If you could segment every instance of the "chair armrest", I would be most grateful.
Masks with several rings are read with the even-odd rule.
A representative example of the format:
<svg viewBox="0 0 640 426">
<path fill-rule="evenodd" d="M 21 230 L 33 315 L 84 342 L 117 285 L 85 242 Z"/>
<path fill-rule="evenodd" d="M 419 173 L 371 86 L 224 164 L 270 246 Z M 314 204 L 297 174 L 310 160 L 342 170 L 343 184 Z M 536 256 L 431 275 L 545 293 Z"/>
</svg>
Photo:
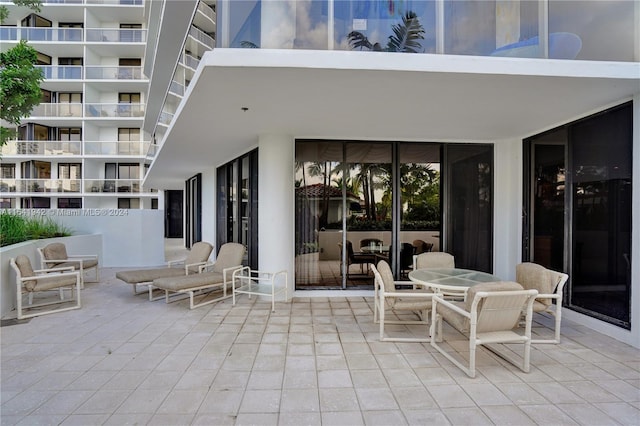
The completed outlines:
<svg viewBox="0 0 640 426">
<path fill-rule="evenodd" d="M 182 260 L 178 260 L 168 261 L 167 263 L 167 267 L 171 267 L 178 264 L 183 263 L 184 263 L 186 259 L 180 259 Z"/>
<path fill-rule="evenodd" d="M 235 272 L 238 270 L 242 270 L 244 267 L 241 265 L 235 265 L 237 266 L 227 267 L 229 268 L 224 268 L 223 271 L 224 282 L 226 283 L 227 281 L 227 275 L 230 271 L 233 274 L 232 277 L 235 277 Z"/>
<path fill-rule="evenodd" d="M 206 265 L 208 262 L 209 261 L 206 261 L 202 262 L 198 262 L 184 265 L 185 269 L 185 274 L 188 275 L 189 273 L 189 269 L 192 267 L 198 266 L 198 273 L 202 272 L 202 265 Z"/>
<path fill-rule="evenodd" d="M 97 259 L 98 257 L 98 255 L 94 254 L 88 254 L 86 255 L 68 255 L 68 258 L 73 258 L 75 259 L 80 258 L 93 259 Z"/>
<path fill-rule="evenodd" d="M 44 280 L 62 277 L 67 276 L 75 276 L 79 280 L 80 272 L 78 271 L 72 271 L 68 272 L 65 272 L 53 274 L 38 275 L 27 277 L 20 277 L 20 282 L 24 282 L 36 280 Z"/>
<path fill-rule="evenodd" d="M 381 295 L 385 297 L 391 297 L 414 298 L 418 298 L 429 299 L 433 297 L 435 293 L 403 291 L 401 292 L 386 292 L 380 291 Z"/>
<path fill-rule="evenodd" d="M 471 313 L 466 311 L 462 309 L 458 306 L 440 297 L 435 293 L 432 298 L 432 308 L 434 312 L 437 310 L 437 304 L 441 304 L 451 309 L 457 313 L 461 315 L 470 319 L 471 317 Z"/>
<path fill-rule="evenodd" d="M 74 271 L 75 271 L 75 267 L 71 266 L 67 266 L 69 267 L 62 267 L 56 268 L 44 269 L 34 270 L 33 272 L 37 274 L 45 275 L 52 272 Z"/>
</svg>

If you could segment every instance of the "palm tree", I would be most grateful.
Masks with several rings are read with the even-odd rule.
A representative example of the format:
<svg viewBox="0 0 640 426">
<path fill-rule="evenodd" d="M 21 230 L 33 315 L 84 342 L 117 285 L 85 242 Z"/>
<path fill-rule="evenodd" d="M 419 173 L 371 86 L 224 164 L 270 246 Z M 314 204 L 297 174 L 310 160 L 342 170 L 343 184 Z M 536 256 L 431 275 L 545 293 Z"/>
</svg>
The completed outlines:
<svg viewBox="0 0 640 426">
<path fill-rule="evenodd" d="M 365 49 L 373 51 L 399 52 L 410 53 L 417 53 L 424 50 L 419 40 L 423 40 L 425 31 L 416 13 L 408 10 L 402 18 L 402 23 L 394 25 L 392 27 L 393 34 L 389 36 L 387 46 L 383 49 L 379 42 L 372 44 L 365 35 L 357 31 L 353 31 L 348 34 L 348 41 L 352 49 Z"/>
</svg>

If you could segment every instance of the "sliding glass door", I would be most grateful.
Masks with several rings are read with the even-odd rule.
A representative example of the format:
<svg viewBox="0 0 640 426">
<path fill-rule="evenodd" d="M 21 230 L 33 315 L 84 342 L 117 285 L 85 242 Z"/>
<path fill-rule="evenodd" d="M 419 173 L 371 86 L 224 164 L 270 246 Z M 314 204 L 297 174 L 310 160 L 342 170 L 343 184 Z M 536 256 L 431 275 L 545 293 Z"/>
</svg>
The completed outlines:
<svg viewBox="0 0 640 426">
<path fill-rule="evenodd" d="M 491 145 L 481 145 L 426 143 L 338 141 L 297 141 L 296 146 L 296 289 L 328 288 L 333 289 L 372 288 L 373 276 L 369 266 L 383 260 L 389 262 L 397 278 L 405 278 L 411 268 L 413 255 L 425 251 L 453 251 L 458 265 L 492 272 L 492 209 L 493 149 Z M 449 240 L 442 240 L 442 226 L 446 217 Z M 448 209 L 442 209 L 443 199 L 449 199 Z M 446 176 L 445 186 L 441 185 L 441 176 Z M 448 160 L 442 161 L 444 151 Z"/>
</svg>

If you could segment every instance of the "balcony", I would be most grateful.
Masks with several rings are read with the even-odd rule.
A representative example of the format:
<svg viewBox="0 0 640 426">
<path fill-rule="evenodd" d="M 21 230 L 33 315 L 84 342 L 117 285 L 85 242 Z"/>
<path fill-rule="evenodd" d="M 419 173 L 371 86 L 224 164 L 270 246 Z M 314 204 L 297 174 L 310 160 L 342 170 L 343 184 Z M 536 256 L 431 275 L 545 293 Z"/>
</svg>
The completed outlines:
<svg viewBox="0 0 640 426">
<path fill-rule="evenodd" d="M 31 115 L 33 117 L 75 117 L 82 118 L 82 103 L 42 103 L 33 108 Z"/>
<path fill-rule="evenodd" d="M 189 31 L 190 36 L 211 49 L 215 48 L 215 40 L 210 36 L 199 29 L 193 26 L 192 26 Z"/>
<path fill-rule="evenodd" d="M 215 23 L 216 19 L 216 13 L 212 8 L 212 7 L 201 1 L 200 1 L 198 5 L 197 10 L 210 19 Z"/>
<path fill-rule="evenodd" d="M 97 42 L 120 43 L 142 43 L 146 42 L 146 30 L 142 29 L 128 29 L 107 28 L 103 29 L 86 29 L 86 36 L 87 42 Z"/>
<path fill-rule="evenodd" d="M 84 155 L 109 156 L 128 155 L 139 156 L 146 154 L 148 142 L 132 141 L 85 141 L 84 146 Z"/>
<path fill-rule="evenodd" d="M 0 26 L 0 41 L 18 41 L 23 39 L 27 39 L 31 42 L 38 42 L 42 41 L 49 42 L 83 42 L 83 28 L 69 28 L 47 27 L 20 27 Z"/>
<path fill-rule="evenodd" d="M 34 141 L 14 140 L 12 141 L 8 141 L 6 145 L 3 146 L 1 152 L 3 156 L 20 155 L 34 156 L 35 155 L 82 155 L 82 141 Z"/>
<path fill-rule="evenodd" d="M 60 66 L 44 65 L 36 65 L 36 68 L 41 69 L 45 78 L 55 80 L 81 80 L 83 77 L 83 66 L 66 66 L 58 65 Z"/>
<path fill-rule="evenodd" d="M 86 66 L 85 71 L 86 79 L 92 79 L 99 80 L 103 79 L 124 80 L 139 80 L 144 78 L 142 72 L 142 67 L 138 66 L 116 66 L 112 67 L 102 66 Z"/>
<path fill-rule="evenodd" d="M 169 92 L 178 96 L 183 96 L 185 91 L 185 86 L 181 84 L 176 81 L 172 81 L 169 88 Z"/>
<path fill-rule="evenodd" d="M 81 193 L 81 179 L 2 179 L 0 182 L 0 192 L 21 193 Z"/>
<path fill-rule="evenodd" d="M 141 179 L 99 179 L 95 180 L 87 179 L 85 182 L 85 188 L 86 192 L 95 193 L 141 193 Z"/>
<path fill-rule="evenodd" d="M 85 104 L 85 117 L 89 118 L 96 117 L 110 118 L 143 117 L 145 109 L 145 104 L 141 103 L 121 103 L 117 104 Z"/>
<path fill-rule="evenodd" d="M 182 64 L 194 70 L 196 70 L 200 62 L 200 60 L 188 54 L 184 54 Z"/>
<path fill-rule="evenodd" d="M 170 125 L 172 120 L 173 120 L 174 115 L 170 113 L 166 112 L 162 112 L 159 117 L 158 122 L 158 124 L 162 124 L 163 125 L 168 126 Z"/>
</svg>

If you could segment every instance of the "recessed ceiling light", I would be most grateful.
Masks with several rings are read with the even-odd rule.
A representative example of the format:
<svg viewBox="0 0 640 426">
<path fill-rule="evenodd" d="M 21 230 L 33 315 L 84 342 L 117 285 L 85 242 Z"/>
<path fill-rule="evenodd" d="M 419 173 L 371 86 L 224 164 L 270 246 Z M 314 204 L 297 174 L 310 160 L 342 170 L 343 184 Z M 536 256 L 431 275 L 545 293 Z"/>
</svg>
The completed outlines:
<svg viewBox="0 0 640 426">
<path fill-rule="evenodd" d="M 248 107 L 241 107 L 241 109 L 243 112 L 247 112 L 249 109 Z"/>
</svg>

